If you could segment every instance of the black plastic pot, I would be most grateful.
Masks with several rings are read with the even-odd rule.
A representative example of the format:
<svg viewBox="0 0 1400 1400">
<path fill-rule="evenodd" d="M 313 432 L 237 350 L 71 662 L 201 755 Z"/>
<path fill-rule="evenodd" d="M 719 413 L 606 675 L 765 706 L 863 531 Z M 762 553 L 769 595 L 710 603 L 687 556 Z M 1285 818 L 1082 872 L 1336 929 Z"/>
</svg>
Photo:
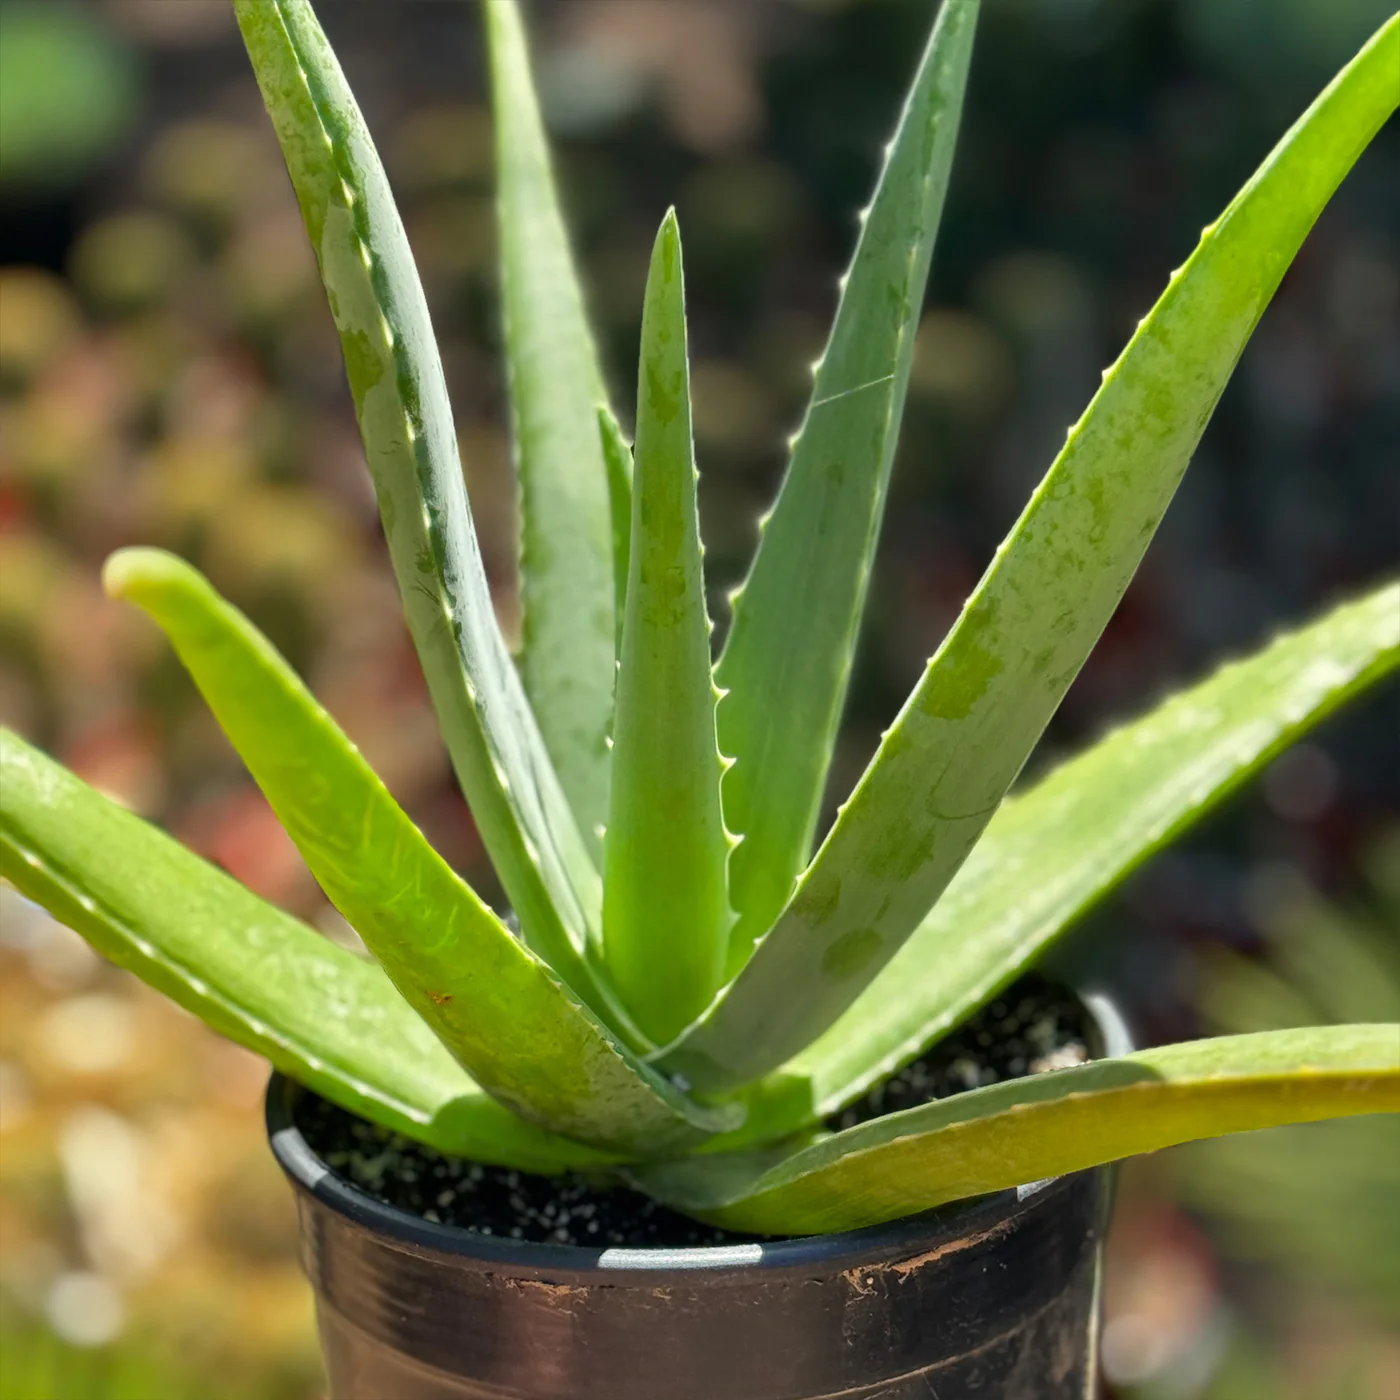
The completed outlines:
<svg viewBox="0 0 1400 1400">
<path fill-rule="evenodd" d="M 297 1086 L 276 1075 L 269 1086 L 267 1115 L 273 1153 L 296 1187 L 304 1265 L 314 1288 L 333 1400 L 818 1400 L 822 1397 L 935 1397 L 940 1400 L 1082 1400 L 1094 1396 L 1100 1252 L 1112 1187 L 1108 1168 L 1054 1179 L 875 1228 L 811 1238 L 698 1249 L 594 1249 L 512 1242 L 428 1222 L 373 1200 L 333 1172 L 313 1152 L 292 1119 Z"/>
</svg>

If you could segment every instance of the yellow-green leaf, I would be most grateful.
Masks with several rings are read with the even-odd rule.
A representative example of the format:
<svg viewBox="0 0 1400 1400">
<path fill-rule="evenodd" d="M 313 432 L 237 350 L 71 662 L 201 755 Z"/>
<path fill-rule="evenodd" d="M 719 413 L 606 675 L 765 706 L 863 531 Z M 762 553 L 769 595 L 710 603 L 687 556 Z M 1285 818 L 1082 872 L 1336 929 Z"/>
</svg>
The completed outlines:
<svg viewBox="0 0 1400 1400">
<path fill-rule="evenodd" d="M 854 1229 L 918 1212 L 954 1200 L 1018 1186 L 1196 1139 L 1327 1118 L 1400 1111 L 1400 1024 L 1286 1030 L 1178 1044 L 989 1086 L 870 1121 L 790 1152 L 705 1157 L 633 1170 L 644 1189 L 669 1204 L 727 1228 L 773 1234 L 803 1234 Z"/>
<path fill-rule="evenodd" d="M 405 999 L 482 1087 L 524 1118 L 594 1145 L 630 1152 L 662 1152 L 702 1140 L 723 1118 L 689 1103 L 666 1081 L 642 1065 L 547 964 L 520 942 L 431 847 L 349 741 L 265 638 L 188 565 L 157 550 L 129 550 L 114 555 L 104 576 L 110 593 L 136 602 L 161 625 L 328 897 L 364 939 Z"/>
<path fill-rule="evenodd" d="M 606 1164 L 613 1157 L 547 1132 L 521 1119 L 480 1090 L 375 964 L 335 945 L 302 922 L 272 906 L 156 828 L 111 801 L 8 730 L 0 730 L 0 871 L 18 890 L 85 937 L 97 952 L 133 973 L 228 1037 L 335 1103 L 437 1148 L 478 1160 L 548 1172 Z"/>
</svg>

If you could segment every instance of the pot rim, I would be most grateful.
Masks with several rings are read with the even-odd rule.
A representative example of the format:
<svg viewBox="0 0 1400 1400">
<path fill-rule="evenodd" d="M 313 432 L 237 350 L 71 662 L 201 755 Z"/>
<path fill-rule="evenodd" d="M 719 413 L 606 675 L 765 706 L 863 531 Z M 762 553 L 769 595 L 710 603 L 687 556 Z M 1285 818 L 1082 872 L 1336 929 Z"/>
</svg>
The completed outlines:
<svg viewBox="0 0 1400 1400">
<path fill-rule="evenodd" d="M 886 1254 L 903 1253 L 996 1231 L 1031 1201 L 1066 1189 L 1074 1176 L 1051 1177 L 987 1195 L 949 1203 L 929 1211 L 856 1230 L 728 1245 L 677 1247 L 595 1247 L 513 1240 L 431 1221 L 378 1200 L 346 1180 L 318 1156 L 295 1123 L 294 1105 L 304 1088 L 274 1068 L 266 1092 L 265 1121 L 272 1153 L 294 1185 L 340 1216 L 398 1246 L 473 1259 L 478 1262 L 528 1272 L 537 1270 L 586 1276 L 599 1286 L 622 1271 L 670 1274 L 798 1270 L 820 1264 L 825 1271 L 847 1258 L 852 1265 L 866 1264 Z M 1086 992 L 1080 996 L 1099 1030 L 1104 1057 L 1118 1057 L 1133 1048 L 1130 1033 L 1112 1000 L 1102 993 Z"/>
</svg>

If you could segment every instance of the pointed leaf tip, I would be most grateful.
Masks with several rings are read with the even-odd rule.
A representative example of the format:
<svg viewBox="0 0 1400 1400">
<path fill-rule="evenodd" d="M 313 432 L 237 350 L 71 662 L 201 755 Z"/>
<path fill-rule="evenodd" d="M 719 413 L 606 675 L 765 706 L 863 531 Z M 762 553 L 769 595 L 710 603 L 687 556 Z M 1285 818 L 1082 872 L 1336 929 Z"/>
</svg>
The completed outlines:
<svg viewBox="0 0 1400 1400">
<path fill-rule="evenodd" d="M 659 269 L 667 285 L 683 275 L 680 230 L 675 207 L 671 206 L 660 223 L 654 245 L 652 263 L 653 270 Z"/>
</svg>

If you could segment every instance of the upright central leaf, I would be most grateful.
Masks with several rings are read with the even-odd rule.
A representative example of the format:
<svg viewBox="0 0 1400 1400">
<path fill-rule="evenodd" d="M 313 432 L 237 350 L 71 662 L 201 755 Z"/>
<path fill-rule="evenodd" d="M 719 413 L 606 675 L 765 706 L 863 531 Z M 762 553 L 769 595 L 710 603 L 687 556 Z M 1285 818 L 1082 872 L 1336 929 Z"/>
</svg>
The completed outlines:
<svg viewBox="0 0 1400 1400">
<path fill-rule="evenodd" d="M 722 980 L 729 921 L 725 874 L 729 845 L 719 805 L 722 764 L 716 744 L 715 705 L 697 514 L 680 238 L 673 210 L 663 222 L 654 247 L 644 303 L 632 507 L 632 544 L 617 689 L 611 808 L 605 843 L 604 958 L 616 988 L 641 1029 L 659 1043 L 670 1038 L 707 1005 Z"/>
<path fill-rule="evenodd" d="M 607 815 L 609 756 L 607 748 L 615 674 L 614 576 L 609 482 L 595 416 L 605 394 L 554 184 L 521 21 L 516 0 L 490 0 L 486 7 L 495 119 L 504 324 L 521 496 L 521 570 L 524 640 L 521 668 L 525 687 L 562 786 L 586 838 L 596 851 Z"/>
<path fill-rule="evenodd" d="M 716 675 L 724 694 L 718 717 L 720 745 L 735 761 L 722 786 L 726 821 L 743 838 L 731 866 L 731 897 L 736 913 L 730 971 L 735 971 L 782 909 L 808 856 L 844 698 L 902 414 L 913 346 L 957 135 L 978 10 L 977 0 L 946 0 L 915 80 L 864 224 L 825 354 L 818 367 L 806 419 L 794 443 L 790 468 L 744 587 L 733 597 L 733 623 Z"/>
</svg>

